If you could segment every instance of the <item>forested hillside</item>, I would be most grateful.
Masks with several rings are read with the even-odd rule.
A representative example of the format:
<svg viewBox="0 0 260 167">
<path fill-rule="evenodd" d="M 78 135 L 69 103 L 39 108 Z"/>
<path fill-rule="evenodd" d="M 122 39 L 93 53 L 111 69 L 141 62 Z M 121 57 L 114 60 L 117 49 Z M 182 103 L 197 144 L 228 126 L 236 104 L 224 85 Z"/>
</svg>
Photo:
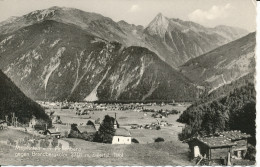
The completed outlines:
<svg viewBox="0 0 260 167">
<path fill-rule="evenodd" d="M 255 73 L 250 73 L 242 77 L 237 80 L 232 82 L 229 84 L 224 85 L 213 91 L 209 93 L 208 93 L 207 89 L 204 93 L 205 94 L 201 94 L 199 99 L 194 103 L 192 104 L 200 104 L 211 101 L 217 99 L 221 97 L 225 97 L 227 95 L 235 89 L 244 86 L 249 83 L 254 83 L 255 81 Z"/>
<path fill-rule="evenodd" d="M 23 123 L 28 123 L 30 119 L 34 116 L 38 119 L 41 119 L 45 121 L 50 121 L 49 117 L 45 114 L 44 110 L 41 106 L 24 95 L 24 94 L 0 69 L 0 119 L 5 119 L 5 115 L 8 115 L 10 120 L 11 116 L 11 114 L 13 111 L 18 118 L 18 122 Z"/>
<path fill-rule="evenodd" d="M 251 142 L 255 145 L 255 129 L 256 107 L 255 109 L 256 101 L 256 93 L 255 88 L 253 83 L 248 82 L 245 86 L 235 89 L 228 95 L 219 99 L 205 103 L 199 104 L 194 104 L 185 111 L 183 113 L 178 120 L 178 121 L 186 124 L 187 125 L 183 130 L 181 134 L 179 134 L 179 138 L 182 140 L 186 139 L 196 134 L 204 133 L 209 134 L 214 133 L 218 131 L 229 130 L 240 130 L 251 135 L 252 137 Z"/>
</svg>

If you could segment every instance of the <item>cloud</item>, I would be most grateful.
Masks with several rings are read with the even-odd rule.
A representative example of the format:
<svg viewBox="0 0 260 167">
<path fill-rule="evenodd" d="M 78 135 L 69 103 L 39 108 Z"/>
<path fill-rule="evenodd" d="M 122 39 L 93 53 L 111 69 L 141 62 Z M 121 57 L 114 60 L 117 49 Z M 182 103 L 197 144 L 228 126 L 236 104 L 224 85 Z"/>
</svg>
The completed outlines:
<svg viewBox="0 0 260 167">
<path fill-rule="evenodd" d="M 140 6 L 135 4 L 134 6 L 133 4 L 129 10 L 129 12 L 135 12 L 139 10 L 140 10 Z"/>
<path fill-rule="evenodd" d="M 188 16 L 190 20 L 198 22 L 204 22 L 216 20 L 222 18 L 226 18 L 228 16 L 229 12 L 230 8 L 231 10 L 231 6 L 229 3 L 224 6 L 215 6 L 217 5 L 212 6 L 209 10 L 204 10 L 198 9 L 189 14 Z"/>
</svg>

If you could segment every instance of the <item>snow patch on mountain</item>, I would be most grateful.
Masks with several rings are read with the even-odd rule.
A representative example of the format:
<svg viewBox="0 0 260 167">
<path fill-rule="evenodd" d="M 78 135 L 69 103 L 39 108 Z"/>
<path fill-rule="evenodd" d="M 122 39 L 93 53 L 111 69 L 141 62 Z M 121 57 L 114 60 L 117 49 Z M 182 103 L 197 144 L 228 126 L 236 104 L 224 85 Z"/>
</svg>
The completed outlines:
<svg viewBox="0 0 260 167">
<path fill-rule="evenodd" d="M 84 100 L 85 101 L 95 101 L 99 100 L 97 94 L 97 90 L 100 85 L 104 79 L 105 79 L 107 75 L 109 70 L 111 69 L 109 68 L 106 72 L 104 76 L 103 77 L 92 91 Z"/>
<path fill-rule="evenodd" d="M 62 39 L 59 39 L 55 40 L 51 45 L 50 43 L 50 48 L 53 48 L 57 43 L 58 45 L 58 42 Z"/>
<path fill-rule="evenodd" d="M 46 91 L 48 82 L 51 75 L 59 66 L 60 64 L 60 59 L 63 53 L 66 49 L 65 47 L 61 47 L 63 48 L 59 48 L 55 56 L 51 58 L 50 62 L 48 66 L 45 66 L 43 74 L 44 77 L 45 75 L 44 82 L 44 88 L 46 93 Z M 45 97 L 46 99 L 46 95 L 45 93 Z"/>
<path fill-rule="evenodd" d="M 11 35 L 9 36 L 0 42 L 0 46 L 2 46 L 8 42 L 6 41 L 8 41 L 14 37 L 14 35 Z"/>
<path fill-rule="evenodd" d="M 55 12 L 55 10 L 51 9 L 44 9 L 46 10 L 37 11 L 32 13 L 33 15 L 34 13 L 37 19 L 37 21 L 39 21 L 43 20 L 47 17 L 54 16 Z"/>
</svg>

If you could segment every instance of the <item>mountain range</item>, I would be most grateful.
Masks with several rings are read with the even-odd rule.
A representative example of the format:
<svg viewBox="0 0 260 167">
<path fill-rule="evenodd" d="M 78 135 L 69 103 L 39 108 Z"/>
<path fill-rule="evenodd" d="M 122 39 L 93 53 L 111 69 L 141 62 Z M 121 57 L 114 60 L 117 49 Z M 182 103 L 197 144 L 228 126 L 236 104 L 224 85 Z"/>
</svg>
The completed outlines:
<svg viewBox="0 0 260 167">
<path fill-rule="evenodd" d="M 254 64 L 252 59 L 255 45 L 254 33 L 243 38 L 248 32 L 243 29 L 225 26 L 218 26 L 211 29 L 190 21 L 183 21 L 179 19 L 171 19 L 159 14 L 155 17 L 147 27 L 139 26 L 122 21 L 116 22 L 99 14 L 85 12 L 77 9 L 53 7 L 48 9 L 35 11 L 20 17 L 14 17 L 0 23 L 0 67 L 27 96 L 39 100 L 68 100 L 72 101 L 119 100 L 163 100 L 192 101 L 207 89 L 214 89 L 222 84 L 216 79 L 209 83 L 207 81 L 209 75 L 218 77 L 221 66 L 217 66 L 213 69 L 209 67 L 205 70 L 206 77 L 198 77 L 199 81 L 195 79 L 195 75 L 203 75 L 199 72 L 190 72 L 195 68 L 188 64 L 213 53 L 217 56 L 227 57 L 229 64 L 230 71 L 235 71 L 243 60 L 249 60 L 242 71 L 237 71 L 229 81 L 234 80 L 246 74 Z M 228 49 L 233 50 L 232 55 L 228 55 Z M 217 63 L 225 59 L 215 59 Z M 238 56 L 231 56 L 242 51 Z M 204 61 L 196 63 L 200 66 Z"/>
<path fill-rule="evenodd" d="M 248 34 L 247 30 L 222 25 L 212 28 L 208 28 L 190 21 L 183 21 L 179 19 L 171 19 L 164 16 L 160 13 L 153 19 L 147 27 L 139 26 L 122 21 L 116 22 L 109 18 L 95 13 L 91 13 L 72 8 L 53 7 L 48 9 L 34 11 L 21 17 L 13 17 L 4 22 L 0 23 L 0 34 L 13 32 L 23 27 L 47 20 L 52 20 L 71 25 L 75 25 L 93 35 L 109 41 L 116 41 L 121 43 L 126 46 L 138 46 L 145 47 L 154 52 L 164 61 L 175 68 L 181 65 L 190 59 L 198 56 L 222 45 Z"/>
<path fill-rule="evenodd" d="M 236 80 L 245 75 L 255 72 L 255 55 L 256 37 L 256 33 L 254 32 L 220 47 L 200 56 L 190 60 L 183 65 L 179 68 L 182 73 L 195 83 L 208 88 L 209 93 L 214 90 L 222 86 L 230 83 Z"/>
</svg>

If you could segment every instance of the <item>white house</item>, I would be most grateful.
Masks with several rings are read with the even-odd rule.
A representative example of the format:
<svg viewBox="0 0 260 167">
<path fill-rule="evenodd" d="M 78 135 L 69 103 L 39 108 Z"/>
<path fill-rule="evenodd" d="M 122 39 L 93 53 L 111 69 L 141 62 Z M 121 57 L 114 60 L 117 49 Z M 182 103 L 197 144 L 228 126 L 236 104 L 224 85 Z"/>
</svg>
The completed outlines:
<svg viewBox="0 0 260 167">
<path fill-rule="evenodd" d="M 112 144 L 131 144 L 131 136 L 130 132 L 126 129 L 124 128 L 120 128 L 118 127 L 118 123 L 116 117 L 116 112 L 115 114 L 114 125 L 115 133 L 112 140 Z"/>
<path fill-rule="evenodd" d="M 36 126 L 37 121 L 35 117 L 33 116 L 34 117 L 30 120 L 29 125 L 30 128 L 34 128 L 35 124 Z"/>
<path fill-rule="evenodd" d="M 0 130 L 8 129 L 7 128 L 7 122 L 3 120 L 0 120 Z"/>
<path fill-rule="evenodd" d="M 127 129 L 123 128 L 117 128 L 113 137 L 112 144 L 131 144 L 131 135 L 129 131 Z"/>
</svg>

